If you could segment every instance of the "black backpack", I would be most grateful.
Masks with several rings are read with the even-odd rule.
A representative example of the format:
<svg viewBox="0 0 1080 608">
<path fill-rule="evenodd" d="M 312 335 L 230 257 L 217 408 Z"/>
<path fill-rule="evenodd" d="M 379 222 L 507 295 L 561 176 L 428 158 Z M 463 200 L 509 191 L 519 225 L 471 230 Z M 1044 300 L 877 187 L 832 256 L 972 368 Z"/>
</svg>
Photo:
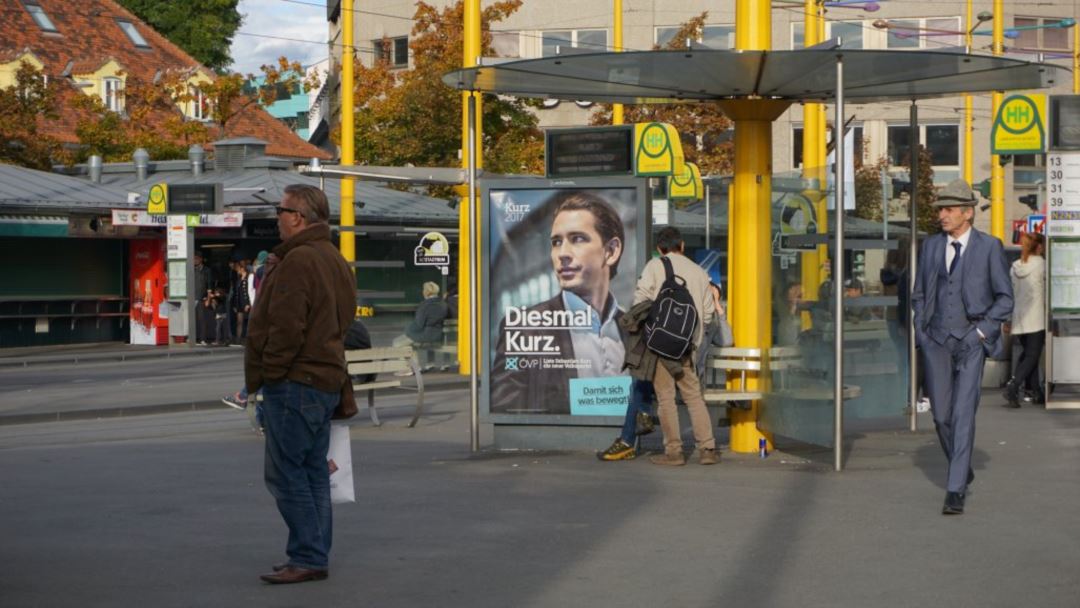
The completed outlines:
<svg viewBox="0 0 1080 608">
<path fill-rule="evenodd" d="M 660 258 L 664 266 L 666 277 L 651 307 L 645 327 L 645 343 L 649 349 L 663 357 L 676 360 L 681 359 L 690 352 L 698 322 L 698 315 L 694 302 L 684 279 L 675 275 L 670 260 L 665 256 Z"/>
</svg>

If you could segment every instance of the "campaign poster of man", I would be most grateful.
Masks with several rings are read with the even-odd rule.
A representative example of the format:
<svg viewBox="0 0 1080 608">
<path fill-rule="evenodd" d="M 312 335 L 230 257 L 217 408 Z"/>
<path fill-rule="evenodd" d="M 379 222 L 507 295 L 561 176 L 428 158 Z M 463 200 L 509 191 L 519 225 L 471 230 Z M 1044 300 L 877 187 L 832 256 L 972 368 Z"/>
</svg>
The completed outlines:
<svg viewBox="0 0 1080 608">
<path fill-rule="evenodd" d="M 645 228 L 637 219 L 644 215 L 644 187 L 631 180 L 626 187 L 489 189 L 488 251 L 489 281 L 487 316 L 489 327 L 489 412 L 493 414 L 532 414 L 623 415 L 628 401 L 630 378 L 622 372 L 625 349 L 618 321 L 632 299 L 635 282 L 643 260 L 642 237 Z"/>
</svg>

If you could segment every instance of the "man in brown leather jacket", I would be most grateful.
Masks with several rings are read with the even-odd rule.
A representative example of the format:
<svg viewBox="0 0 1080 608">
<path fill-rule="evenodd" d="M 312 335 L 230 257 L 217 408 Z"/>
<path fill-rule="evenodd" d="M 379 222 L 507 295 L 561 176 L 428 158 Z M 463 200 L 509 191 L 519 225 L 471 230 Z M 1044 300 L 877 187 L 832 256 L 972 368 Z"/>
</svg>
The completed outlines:
<svg viewBox="0 0 1080 608">
<path fill-rule="evenodd" d="M 325 194 L 313 186 L 288 185 L 277 211 L 279 232 L 284 242 L 273 250 L 279 261 L 265 277 L 251 317 L 245 355 L 245 385 L 251 395 L 262 389 L 266 428 L 265 481 L 288 528 L 287 560 L 260 578 L 269 583 L 292 583 L 325 579 L 328 575 L 328 553 L 331 545 L 332 519 L 327 455 L 329 444 L 330 420 L 347 377 L 343 341 L 355 313 L 355 280 L 352 272 L 330 240 L 329 207 Z"/>
</svg>

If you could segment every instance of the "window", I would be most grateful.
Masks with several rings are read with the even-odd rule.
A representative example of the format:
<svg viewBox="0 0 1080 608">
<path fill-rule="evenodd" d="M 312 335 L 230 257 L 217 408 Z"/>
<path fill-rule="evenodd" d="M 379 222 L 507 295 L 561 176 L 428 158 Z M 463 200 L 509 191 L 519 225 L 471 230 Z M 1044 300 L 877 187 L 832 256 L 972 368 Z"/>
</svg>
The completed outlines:
<svg viewBox="0 0 1080 608">
<path fill-rule="evenodd" d="M 508 58 L 517 58 L 521 56 L 520 49 L 519 32 L 515 31 L 511 32 L 502 32 L 492 31 L 492 49 L 497 57 Z"/>
<path fill-rule="evenodd" d="M 803 127 L 794 127 L 792 141 L 792 165 L 793 169 L 797 169 L 801 168 L 803 161 Z M 853 158 L 860 162 L 862 161 L 864 152 L 864 138 L 862 126 L 851 126 L 850 128 L 853 132 L 854 145 Z M 831 133 L 827 137 L 831 139 Z"/>
<path fill-rule="evenodd" d="M 123 101 L 122 82 L 119 78 L 109 77 L 103 79 L 102 84 L 103 93 L 102 99 L 106 107 L 111 111 L 119 113 L 123 110 Z"/>
<path fill-rule="evenodd" d="M 116 22 L 133 44 L 138 47 L 149 48 L 149 45 L 132 22 L 118 19 Z"/>
<path fill-rule="evenodd" d="M 703 36 L 697 41 L 711 48 L 722 49 L 734 49 L 734 25 L 706 25 L 703 29 Z M 681 27 L 677 26 L 656 27 L 656 44 L 663 49 L 671 43 Z M 686 41 L 680 41 L 678 46 L 684 46 Z"/>
<path fill-rule="evenodd" d="M 1022 17 L 1016 16 L 1014 20 L 1014 28 L 1033 28 L 1031 29 L 1018 29 L 1014 44 L 1018 49 L 1043 50 L 1068 50 L 1070 46 L 1070 30 L 1056 26 L 1062 18 L 1050 17 Z"/>
<path fill-rule="evenodd" d="M 191 109 L 190 118 L 197 120 L 210 120 L 212 112 L 210 99 L 204 95 L 202 91 L 198 87 L 190 86 L 189 90 Z"/>
<path fill-rule="evenodd" d="M 408 36 L 374 40 L 372 44 L 375 50 L 375 61 L 387 61 L 392 67 L 404 67 L 408 65 Z"/>
<path fill-rule="evenodd" d="M 931 155 L 931 164 L 936 167 L 954 167 L 960 165 L 959 142 L 959 125 L 921 125 L 920 130 L 920 139 Z M 910 150 L 910 127 L 906 125 L 888 126 L 888 156 L 890 165 L 904 167 L 908 166 Z"/>
<path fill-rule="evenodd" d="M 25 2 L 24 6 L 41 29 L 46 32 L 57 32 L 58 30 L 41 6 L 35 3 Z"/>
<path fill-rule="evenodd" d="M 911 19 L 903 20 L 889 20 L 889 27 L 887 31 L 887 48 L 892 49 L 918 48 L 929 49 L 963 45 L 962 29 L 959 16 L 942 18 Z"/>
<path fill-rule="evenodd" d="M 838 21 L 825 23 L 825 40 L 839 37 L 841 41 L 841 48 L 856 49 L 866 48 L 864 42 L 864 34 L 866 27 L 863 21 Z M 797 22 L 792 24 L 792 49 L 804 48 L 805 44 L 804 31 L 804 22 Z"/>
<path fill-rule="evenodd" d="M 578 48 L 589 51 L 600 52 L 608 49 L 607 36 L 607 30 L 603 29 L 596 30 L 555 30 L 542 32 L 541 51 L 542 58 L 557 55 L 559 47 L 568 48 Z"/>
</svg>

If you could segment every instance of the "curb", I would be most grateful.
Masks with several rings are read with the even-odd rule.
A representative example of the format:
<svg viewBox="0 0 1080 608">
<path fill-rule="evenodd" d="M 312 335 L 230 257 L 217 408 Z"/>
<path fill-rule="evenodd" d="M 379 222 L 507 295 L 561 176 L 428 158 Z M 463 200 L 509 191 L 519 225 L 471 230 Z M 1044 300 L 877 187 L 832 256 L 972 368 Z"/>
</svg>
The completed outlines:
<svg viewBox="0 0 1080 608">
<path fill-rule="evenodd" d="M 207 401 L 194 401 L 164 404 L 123 406 L 107 408 L 54 412 L 23 414 L 0 415 L 0 426 L 114 418 L 126 418 L 147 415 L 201 411 L 217 409 L 230 409 L 218 399 Z M 425 390 L 426 395 L 469 387 L 467 382 L 446 382 L 433 384 Z M 376 395 L 384 395 L 392 393 L 394 389 L 376 390 Z M 360 405 L 361 414 L 366 409 L 366 405 Z"/>
<path fill-rule="evenodd" d="M 96 353 L 76 353 L 60 355 L 36 356 L 29 356 L 22 359 L 15 357 L 0 357 L 0 368 L 7 367 L 28 367 L 32 365 L 69 364 L 89 363 L 107 361 L 127 361 L 145 359 L 163 359 L 197 357 L 234 354 L 243 357 L 244 350 L 240 349 L 219 350 L 211 349 L 201 350 L 157 352 L 151 351 Z"/>
</svg>

